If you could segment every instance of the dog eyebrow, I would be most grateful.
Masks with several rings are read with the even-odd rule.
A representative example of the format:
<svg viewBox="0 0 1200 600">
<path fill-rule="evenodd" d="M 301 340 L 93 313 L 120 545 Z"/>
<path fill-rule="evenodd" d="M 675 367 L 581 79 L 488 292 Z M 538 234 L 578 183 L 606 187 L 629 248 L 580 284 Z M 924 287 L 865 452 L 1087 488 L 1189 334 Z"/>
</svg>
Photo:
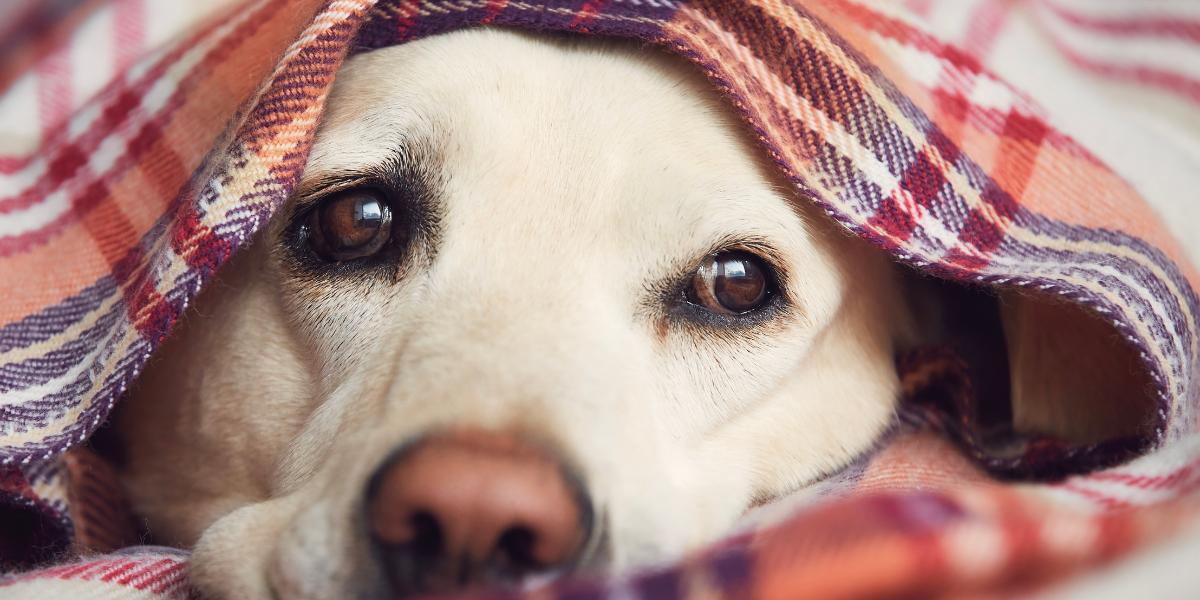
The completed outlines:
<svg viewBox="0 0 1200 600">
<path fill-rule="evenodd" d="M 442 183 L 441 166 L 441 154 L 430 140 L 405 140 L 398 144 L 385 156 L 368 164 L 323 172 L 304 178 L 292 192 L 292 214 L 299 214 L 330 194 L 360 186 L 376 186 L 391 194 L 396 199 L 410 205 L 406 207 L 412 214 L 435 220 L 440 213 L 439 191 Z"/>
<path fill-rule="evenodd" d="M 338 172 L 321 174 L 301 181 L 293 191 L 291 197 L 293 201 L 294 212 L 300 212 L 327 195 L 368 183 L 374 179 L 374 175 L 369 171 L 342 171 Z"/>
<path fill-rule="evenodd" d="M 333 169 L 304 178 L 293 191 L 292 196 L 298 204 L 341 190 L 371 182 L 382 183 L 390 183 L 398 177 L 404 178 L 427 174 L 430 169 L 426 167 L 437 155 L 425 143 L 404 142 L 395 146 L 392 151 L 381 158 L 366 164 L 340 169 Z"/>
<path fill-rule="evenodd" d="M 699 247 L 689 255 L 677 257 L 674 263 L 676 272 L 678 277 L 688 277 L 699 261 L 725 251 L 746 251 L 761 257 L 777 272 L 781 289 L 786 287 L 788 275 L 786 267 L 787 263 L 783 254 L 768 240 L 760 236 L 732 233 L 711 238 L 706 246 Z"/>
</svg>

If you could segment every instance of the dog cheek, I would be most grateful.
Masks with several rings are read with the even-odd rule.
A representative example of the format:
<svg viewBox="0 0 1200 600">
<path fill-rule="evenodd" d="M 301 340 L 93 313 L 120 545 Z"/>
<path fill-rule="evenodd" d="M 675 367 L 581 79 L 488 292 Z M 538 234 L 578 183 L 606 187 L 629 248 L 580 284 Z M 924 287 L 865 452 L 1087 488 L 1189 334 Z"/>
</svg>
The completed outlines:
<svg viewBox="0 0 1200 600">
<path fill-rule="evenodd" d="M 403 291 L 373 287 L 359 288 L 328 284 L 322 293 L 316 295 L 310 291 L 299 296 L 295 290 L 284 290 L 289 323 L 313 368 L 320 376 L 316 378 L 320 386 L 319 395 L 327 395 L 369 364 L 387 360 L 381 353 L 393 354 L 396 349 L 403 347 L 410 323 L 407 296 Z"/>
<path fill-rule="evenodd" d="M 334 508 L 338 503 L 330 500 L 316 499 L 305 503 L 303 507 L 278 536 L 277 544 L 268 564 L 267 575 L 269 586 L 276 597 L 303 599 L 316 599 L 343 597 L 373 597 L 386 587 L 383 577 L 374 567 L 375 563 L 364 538 L 355 534 L 363 528 L 345 511 Z"/>
<path fill-rule="evenodd" d="M 190 564 L 190 579 L 201 597 L 223 598 L 228 597 L 257 598 L 271 598 L 271 590 L 264 575 L 272 553 L 275 549 L 278 535 L 294 511 L 293 500 L 289 497 L 241 507 L 223 517 L 206 530 L 193 551 Z"/>
<path fill-rule="evenodd" d="M 703 546 L 720 536 L 744 509 L 745 495 L 736 484 L 722 474 L 702 471 L 695 456 L 685 460 L 664 460 L 660 454 L 652 464 L 644 461 L 627 465 L 622 478 L 611 485 L 607 505 L 612 567 L 626 569 L 676 559 Z"/>
</svg>

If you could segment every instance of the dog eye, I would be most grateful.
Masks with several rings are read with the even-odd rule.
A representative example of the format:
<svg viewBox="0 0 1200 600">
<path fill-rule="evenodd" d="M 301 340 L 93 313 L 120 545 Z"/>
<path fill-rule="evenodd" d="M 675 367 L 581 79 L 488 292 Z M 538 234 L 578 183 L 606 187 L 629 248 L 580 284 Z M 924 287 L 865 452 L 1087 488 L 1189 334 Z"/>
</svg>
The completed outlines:
<svg viewBox="0 0 1200 600">
<path fill-rule="evenodd" d="M 328 261 L 347 261 L 372 255 L 379 251 L 391 236 L 391 211 L 383 193 L 370 188 L 358 188 L 334 194 L 322 201 L 309 215 L 305 224 L 308 244 L 317 255 Z"/>
<path fill-rule="evenodd" d="M 750 312 L 764 306 L 771 293 L 771 279 L 768 275 L 769 269 L 760 258 L 744 251 L 731 251 L 715 254 L 699 267 L 693 277 L 687 292 L 688 301 L 718 313 L 730 315 L 738 315 Z"/>
</svg>

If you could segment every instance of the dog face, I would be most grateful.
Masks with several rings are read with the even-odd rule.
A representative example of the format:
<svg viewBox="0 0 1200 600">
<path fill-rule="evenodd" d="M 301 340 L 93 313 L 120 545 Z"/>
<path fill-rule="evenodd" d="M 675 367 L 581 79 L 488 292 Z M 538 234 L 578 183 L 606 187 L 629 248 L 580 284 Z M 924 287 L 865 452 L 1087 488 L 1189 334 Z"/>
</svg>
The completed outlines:
<svg viewBox="0 0 1200 600">
<path fill-rule="evenodd" d="M 568 568 L 614 568 L 670 557 L 718 536 L 753 502 L 786 492 L 844 464 L 869 445 L 889 420 L 897 393 L 892 346 L 909 327 L 890 263 L 797 202 L 705 82 L 673 59 L 611 43 L 569 42 L 498 31 L 458 32 L 356 56 L 341 71 L 298 191 L 264 233 L 212 282 L 144 375 L 118 419 L 129 453 L 127 483 L 136 505 L 163 542 L 196 546 L 193 575 L 201 588 L 216 595 L 311 598 L 445 590 L 466 583 L 517 582 Z"/>
</svg>

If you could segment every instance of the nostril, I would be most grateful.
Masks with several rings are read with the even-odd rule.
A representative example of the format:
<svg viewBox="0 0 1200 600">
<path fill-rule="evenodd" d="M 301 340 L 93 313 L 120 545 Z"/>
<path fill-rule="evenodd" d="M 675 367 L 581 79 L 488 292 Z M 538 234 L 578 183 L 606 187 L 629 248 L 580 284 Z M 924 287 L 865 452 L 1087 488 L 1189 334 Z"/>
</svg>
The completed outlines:
<svg viewBox="0 0 1200 600">
<path fill-rule="evenodd" d="M 406 526 L 383 535 L 378 532 L 374 534 L 375 547 L 388 578 L 394 583 L 397 592 L 408 593 L 419 591 L 438 576 L 437 572 L 445 562 L 447 544 L 443 527 L 436 516 L 430 511 L 418 510 L 408 515 L 404 521 Z"/>
<path fill-rule="evenodd" d="M 410 550 L 421 562 L 437 560 L 445 551 L 445 540 L 442 528 L 437 519 L 432 513 L 425 511 L 417 511 L 409 518 L 412 535 L 410 546 Z"/>
<path fill-rule="evenodd" d="M 504 570 L 509 572 L 513 577 L 519 577 L 539 571 L 546 567 L 537 558 L 535 553 L 538 540 L 538 536 L 530 527 L 519 525 L 506 529 L 497 540 L 496 547 L 497 558 L 504 566 Z"/>
</svg>

